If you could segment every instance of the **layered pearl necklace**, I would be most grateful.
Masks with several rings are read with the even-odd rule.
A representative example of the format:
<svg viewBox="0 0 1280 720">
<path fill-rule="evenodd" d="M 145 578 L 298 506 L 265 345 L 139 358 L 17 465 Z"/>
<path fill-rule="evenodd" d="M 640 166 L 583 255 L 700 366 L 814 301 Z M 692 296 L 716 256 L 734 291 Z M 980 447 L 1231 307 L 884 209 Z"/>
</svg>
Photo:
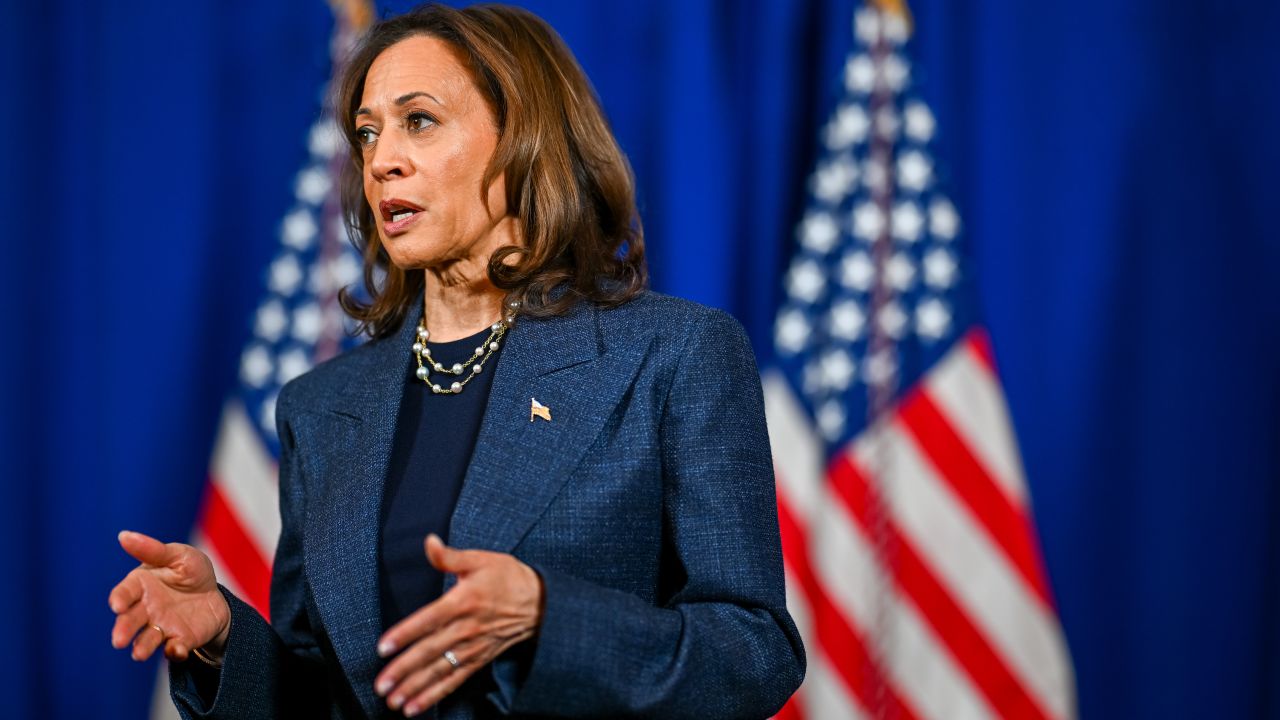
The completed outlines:
<svg viewBox="0 0 1280 720">
<path fill-rule="evenodd" d="M 480 345 L 475 348 L 471 357 L 462 362 L 447 366 L 432 357 L 431 351 L 427 344 L 430 334 L 425 325 L 425 318 L 418 323 L 415 341 L 410 349 L 417 362 L 416 377 L 421 380 L 436 394 L 458 394 L 476 376 L 481 373 L 484 365 L 499 348 L 505 333 L 514 322 L 519 302 L 510 302 L 507 316 L 491 326 L 488 338 Z M 433 370 L 438 373 L 458 378 L 446 386 L 431 381 L 430 376 Z"/>
</svg>

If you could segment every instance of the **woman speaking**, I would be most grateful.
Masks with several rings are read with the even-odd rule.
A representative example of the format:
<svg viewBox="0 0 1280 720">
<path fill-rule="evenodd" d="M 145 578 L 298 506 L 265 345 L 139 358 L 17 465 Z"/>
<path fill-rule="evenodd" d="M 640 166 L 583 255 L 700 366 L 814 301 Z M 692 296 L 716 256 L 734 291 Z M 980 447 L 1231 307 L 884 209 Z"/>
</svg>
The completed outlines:
<svg viewBox="0 0 1280 720">
<path fill-rule="evenodd" d="M 344 197 L 346 219 L 363 252 L 367 302 L 342 298 L 372 340 L 290 382 L 278 397 L 282 531 L 272 574 L 270 623 L 216 582 L 209 559 L 191 546 L 121 532 L 121 546 L 141 563 L 110 592 L 114 643 L 143 661 L 160 648 L 171 660 L 172 697 L 184 718 L 360 718 L 434 711 L 443 719 L 505 716 L 763 718 L 777 711 L 802 680 L 804 652 L 785 604 L 772 472 L 759 379 L 744 332 L 728 315 L 645 290 L 644 248 L 630 171 L 585 76 L 554 30 L 528 12 L 496 5 L 453 9 L 432 4 L 374 26 L 346 63 L 335 107 L 351 147 Z"/>
</svg>

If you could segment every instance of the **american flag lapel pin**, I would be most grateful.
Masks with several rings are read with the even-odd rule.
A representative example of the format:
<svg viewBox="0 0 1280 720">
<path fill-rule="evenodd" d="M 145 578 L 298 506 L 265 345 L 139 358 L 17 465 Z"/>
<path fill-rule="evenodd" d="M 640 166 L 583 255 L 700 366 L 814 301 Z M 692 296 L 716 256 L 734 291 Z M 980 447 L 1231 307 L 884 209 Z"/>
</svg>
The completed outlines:
<svg viewBox="0 0 1280 720">
<path fill-rule="evenodd" d="M 550 408 L 540 403 L 535 398 L 531 398 L 531 405 L 530 422 L 534 421 L 535 417 L 540 417 L 546 421 L 550 422 L 552 418 Z"/>
</svg>

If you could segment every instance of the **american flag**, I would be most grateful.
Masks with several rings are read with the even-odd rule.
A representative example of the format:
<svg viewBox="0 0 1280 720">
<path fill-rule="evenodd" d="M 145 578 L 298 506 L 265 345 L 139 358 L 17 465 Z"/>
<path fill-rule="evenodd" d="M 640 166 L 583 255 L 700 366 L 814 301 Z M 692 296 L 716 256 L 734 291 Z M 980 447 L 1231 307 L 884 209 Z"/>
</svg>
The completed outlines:
<svg viewBox="0 0 1280 720">
<path fill-rule="evenodd" d="M 912 86 L 909 57 L 910 19 L 900 1 L 862 7 L 853 18 L 854 44 L 844 68 L 842 98 L 822 133 L 823 154 L 811 179 L 808 208 L 798 228 L 798 247 L 785 276 L 785 297 L 775 321 L 776 364 L 763 378 L 778 480 L 778 499 L 790 608 L 805 635 L 810 661 L 806 683 L 779 716 L 786 718 L 1072 718 L 1076 715 L 1072 666 L 1038 547 L 1025 478 L 990 345 L 974 310 L 972 281 L 963 264 L 961 221 L 944 190 L 931 148 L 936 118 Z"/>
<path fill-rule="evenodd" d="M 294 202 L 279 225 L 280 246 L 266 273 L 266 292 L 253 317 L 253 336 L 242 353 L 238 389 L 224 404 L 202 505 L 191 543 L 209 555 L 219 581 L 268 619 L 271 566 L 281 529 L 277 472 L 279 445 L 275 430 L 275 403 L 283 384 L 359 342 L 337 300 L 340 289 L 358 284 L 363 269 L 360 256 L 348 240 L 342 216 L 338 184 L 339 170 L 346 161 L 345 141 L 332 115 L 326 110 L 307 133 L 308 159 L 294 180 Z M 331 50 L 336 63 L 373 16 L 371 4 L 360 0 L 332 0 L 335 22 Z M 152 704 L 152 720 L 179 717 L 169 698 L 166 669 L 162 668 Z"/>
</svg>

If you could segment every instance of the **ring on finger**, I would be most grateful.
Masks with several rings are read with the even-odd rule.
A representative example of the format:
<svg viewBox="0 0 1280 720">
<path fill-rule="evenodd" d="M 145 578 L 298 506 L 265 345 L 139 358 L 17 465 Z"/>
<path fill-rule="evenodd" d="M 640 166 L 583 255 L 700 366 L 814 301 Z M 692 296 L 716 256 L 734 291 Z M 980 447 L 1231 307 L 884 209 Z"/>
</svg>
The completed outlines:
<svg viewBox="0 0 1280 720">
<path fill-rule="evenodd" d="M 148 626 L 160 633 L 162 639 L 168 637 L 162 627 L 154 623 L 152 623 Z"/>
<path fill-rule="evenodd" d="M 441 656 L 451 665 L 453 669 L 457 669 L 459 667 L 460 663 L 455 653 L 451 650 L 446 650 Z"/>
</svg>

